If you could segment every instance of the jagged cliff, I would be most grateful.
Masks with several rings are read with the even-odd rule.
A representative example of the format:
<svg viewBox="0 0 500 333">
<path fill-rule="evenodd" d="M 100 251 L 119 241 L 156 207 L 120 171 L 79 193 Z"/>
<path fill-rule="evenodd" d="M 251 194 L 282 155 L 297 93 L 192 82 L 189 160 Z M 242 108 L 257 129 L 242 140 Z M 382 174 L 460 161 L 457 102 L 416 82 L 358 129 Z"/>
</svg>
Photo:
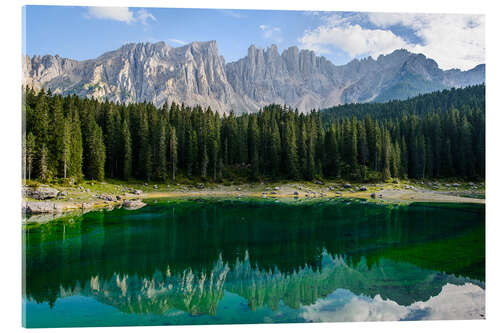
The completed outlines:
<svg viewBox="0 0 500 333">
<path fill-rule="evenodd" d="M 35 88 L 50 88 L 54 93 L 73 94 L 126 103 L 148 101 L 160 106 L 167 101 L 197 105 L 210 106 L 216 110 L 227 111 L 234 98 L 234 93 L 226 79 L 224 58 L 219 56 L 215 41 L 201 43 L 195 42 L 179 48 L 173 48 L 163 42 L 153 44 L 149 43 L 127 44 L 117 50 L 106 53 L 96 59 L 77 61 L 49 55 L 44 56 L 26 57 L 24 65 L 24 83 Z"/>
<path fill-rule="evenodd" d="M 175 49 L 163 42 L 153 44 L 149 43 L 126 44 L 117 50 L 106 53 L 95 59 L 80 61 L 49 55 L 43 56 L 25 57 L 23 64 L 23 84 L 38 89 L 51 89 L 54 93 L 71 94 L 126 103 L 148 101 L 160 106 L 167 101 L 196 105 L 209 106 L 220 112 L 252 112 L 270 103 L 287 104 L 306 112 L 312 109 L 324 108 L 340 104 L 356 102 L 385 101 L 393 99 L 403 99 L 420 94 L 451 87 L 461 87 L 484 82 L 485 66 L 480 65 L 468 71 L 452 70 L 442 71 L 435 61 L 420 54 L 414 54 L 404 50 L 397 50 L 390 54 L 374 59 L 370 57 L 361 60 L 357 59 L 338 67 L 325 58 L 316 56 L 314 52 L 291 47 L 280 54 L 275 44 L 266 50 L 250 46 L 246 57 L 226 65 L 223 57 L 219 55 L 216 41 L 204 42 L 194 42 Z"/>
</svg>

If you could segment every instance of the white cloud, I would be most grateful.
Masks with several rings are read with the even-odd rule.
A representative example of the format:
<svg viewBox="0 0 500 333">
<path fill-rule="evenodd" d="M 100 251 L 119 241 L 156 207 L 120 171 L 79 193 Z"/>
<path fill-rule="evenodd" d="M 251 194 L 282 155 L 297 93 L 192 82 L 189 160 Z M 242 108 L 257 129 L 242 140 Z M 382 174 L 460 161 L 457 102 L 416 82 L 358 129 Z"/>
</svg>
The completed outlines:
<svg viewBox="0 0 500 333">
<path fill-rule="evenodd" d="M 375 57 L 381 54 L 387 54 L 398 48 L 405 48 L 412 52 L 421 53 L 437 61 L 441 68 L 446 69 L 454 68 L 469 69 L 480 63 L 484 62 L 485 43 L 484 38 L 484 16 L 478 15 L 432 14 L 406 14 L 372 13 L 366 14 L 356 13 L 358 14 L 344 15 L 334 14 L 324 18 L 325 23 L 313 30 L 306 31 L 299 40 L 304 48 L 309 48 L 321 53 L 329 53 L 331 47 L 338 47 L 351 56 L 371 55 Z M 402 27 L 412 32 L 417 38 L 418 42 L 411 42 L 403 35 L 397 35 L 388 29 L 392 27 Z"/>
<path fill-rule="evenodd" d="M 148 19 L 153 20 L 151 21 L 156 21 L 156 20 L 155 16 L 154 16 L 146 10 L 145 9 L 141 9 L 137 11 L 137 15 L 136 16 L 139 21 L 140 22 L 144 25 L 147 25 L 148 23 Z"/>
<path fill-rule="evenodd" d="M 279 27 L 275 27 L 267 25 L 261 25 L 258 27 L 262 30 L 264 39 L 268 39 L 277 43 L 281 43 L 283 40 L 281 29 Z"/>
<path fill-rule="evenodd" d="M 143 25 L 147 25 L 149 20 L 156 21 L 155 17 L 145 9 L 140 9 L 135 12 L 127 7 L 88 7 L 86 15 L 87 18 L 106 19 L 124 22 L 128 24 L 138 21 Z"/>
<path fill-rule="evenodd" d="M 402 306 L 391 300 L 384 300 L 378 295 L 372 299 L 368 297 L 352 295 L 347 301 L 345 293 L 341 292 L 336 297 L 334 292 L 332 299 L 318 300 L 314 305 L 305 306 L 302 315 L 307 321 L 318 322 L 343 322 L 366 321 L 395 321 L 405 317 L 410 313 L 410 310 Z M 344 306 L 336 306 L 334 305 L 345 302 Z"/>
<path fill-rule="evenodd" d="M 169 39 L 167 40 L 169 41 L 177 44 L 184 45 L 188 43 L 182 40 L 171 38 Z"/>
<path fill-rule="evenodd" d="M 338 290 L 323 300 L 319 300 L 314 304 L 302 308 L 302 317 L 307 320 L 318 322 L 361 321 L 393 321 L 405 319 L 414 314 L 421 314 L 418 318 L 422 320 L 469 319 L 480 319 L 485 313 L 485 291 L 481 287 L 469 283 L 461 285 L 446 284 L 438 295 L 431 297 L 426 301 L 416 302 L 408 306 L 403 306 L 389 299 L 384 300 L 379 294 L 372 298 L 364 296 L 357 296 L 348 291 Z"/>
<path fill-rule="evenodd" d="M 476 65 L 485 61 L 485 27 L 484 16 L 480 15 L 427 14 L 404 14 L 400 15 L 388 14 L 372 14 L 369 14 L 370 21 L 382 27 L 390 27 L 398 24 L 412 29 L 422 42 L 413 46 L 410 50 L 414 52 L 420 52 L 436 60 L 442 67 L 447 69 L 456 67 L 466 69 L 472 68 Z"/>
<path fill-rule="evenodd" d="M 103 19 L 107 19 L 119 21 L 129 23 L 135 21 L 132 10 L 131 12 L 128 7 L 88 7 L 88 16 L 91 18 Z"/>
<path fill-rule="evenodd" d="M 425 310 L 427 314 L 424 319 L 432 320 L 455 319 L 479 319 L 484 317 L 485 313 L 485 291 L 480 287 L 467 282 L 465 285 L 461 286 L 450 284 L 445 285 L 440 293 L 436 296 L 424 302 L 415 302 L 409 307 L 413 310 Z"/>
<path fill-rule="evenodd" d="M 389 53 L 396 49 L 409 46 L 402 38 L 397 36 L 388 30 L 375 29 L 373 30 L 365 29 L 356 23 L 355 25 L 339 26 L 321 26 L 313 31 L 307 31 L 303 37 L 299 40 L 304 48 L 311 49 L 319 53 L 329 53 L 328 45 L 333 45 L 340 48 L 352 57 L 368 54 L 374 56 Z"/>
</svg>

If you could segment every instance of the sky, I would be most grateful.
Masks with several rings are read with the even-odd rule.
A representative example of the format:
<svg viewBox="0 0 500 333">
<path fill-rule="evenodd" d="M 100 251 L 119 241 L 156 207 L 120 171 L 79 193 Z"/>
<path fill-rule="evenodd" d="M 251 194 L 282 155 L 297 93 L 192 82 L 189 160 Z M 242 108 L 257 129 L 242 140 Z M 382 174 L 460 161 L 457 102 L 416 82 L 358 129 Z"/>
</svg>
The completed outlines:
<svg viewBox="0 0 500 333">
<path fill-rule="evenodd" d="M 340 66 L 355 58 L 376 57 L 401 48 L 417 53 L 421 53 L 435 60 L 442 69 L 456 68 L 466 70 L 485 62 L 485 20 L 483 15 L 451 14 L 415 14 L 293 11 L 154 8 L 108 7 L 30 6 L 26 6 L 24 13 L 25 53 L 31 56 L 50 54 L 80 60 L 93 58 L 131 42 L 155 42 L 164 41 L 175 48 L 194 41 L 216 40 L 220 54 L 229 62 L 245 57 L 251 44 L 264 48 L 276 44 L 280 52 L 291 46 L 312 50 Z"/>
</svg>

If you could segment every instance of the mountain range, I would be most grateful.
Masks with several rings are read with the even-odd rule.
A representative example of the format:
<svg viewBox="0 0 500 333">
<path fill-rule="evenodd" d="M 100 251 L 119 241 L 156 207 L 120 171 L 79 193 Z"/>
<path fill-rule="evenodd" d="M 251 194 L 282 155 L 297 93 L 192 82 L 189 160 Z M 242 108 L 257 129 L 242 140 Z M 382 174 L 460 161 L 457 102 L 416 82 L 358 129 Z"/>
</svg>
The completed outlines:
<svg viewBox="0 0 500 333">
<path fill-rule="evenodd" d="M 316 55 L 313 51 L 290 47 L 280 54 L 276 45 L 263 49 L 250 45 L 247 56 L 228 64 L 219 53 L 216 41 L 195 42 L 175 48 L 163 42 L 153 43 L 131 43 L 92 59 L 79 61 L 52 55 L 23 57 L 23 84 L 38 89 L 51 89 L 52 93 L 70 94 L 125 103 L 148 101 L 160 106 L 167 101 L 209 107 L 223 113 L 232 110 L 236 113 L 253 112 L 270 103 L 289 105 L 303 112 L 347 103 L 380 102 L 411 97 L 421 94 L 453 87 L 463 87 L 485 82 L 485 65 L 481 64 L 467 71 L 440 69 L 435 61 L 421 54 L 415 54 L 403 49 L 396 50 L 389 54 L 373 58 L 355 59 L 344 65 L 335 65 L 324 57 Z"/>
</svg>

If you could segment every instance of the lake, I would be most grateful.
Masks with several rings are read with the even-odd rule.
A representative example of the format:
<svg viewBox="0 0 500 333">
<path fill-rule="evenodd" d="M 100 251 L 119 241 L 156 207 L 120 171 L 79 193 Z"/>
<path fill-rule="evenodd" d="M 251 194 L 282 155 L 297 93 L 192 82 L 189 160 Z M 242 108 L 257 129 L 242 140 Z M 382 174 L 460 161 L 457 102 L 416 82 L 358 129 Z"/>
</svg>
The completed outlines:
<svg viewBox="0 0 500 333">
<path fill-rule="evenodd" d="M 380 204 L 354 200 L 331 199 L 278 201 L 271 199 L 170 199 L 147 200 L 148 206 L 138 210 L 113 209 L 59 218 L 48 223 L 23 226 L 25 280 L 23 284 L 23 324 L 30 327 L 226 324 L 231 323 L 332 322 L 345 321 L 453 319 L 482 319 L 485 313 L 485 205 L 463 204 Z"/>
</svg>

